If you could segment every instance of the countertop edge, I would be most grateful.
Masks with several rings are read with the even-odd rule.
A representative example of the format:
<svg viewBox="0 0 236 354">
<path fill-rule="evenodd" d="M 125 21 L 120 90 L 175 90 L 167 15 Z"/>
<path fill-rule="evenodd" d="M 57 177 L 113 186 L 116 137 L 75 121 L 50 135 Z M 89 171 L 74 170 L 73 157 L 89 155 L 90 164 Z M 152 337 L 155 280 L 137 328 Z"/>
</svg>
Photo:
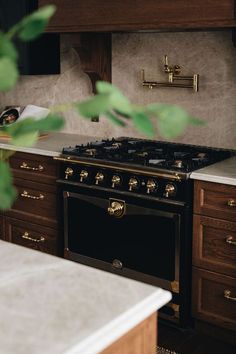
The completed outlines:
<svg viewBox="0 0 236 354">
<path fill-rule="evenodd" d="M 6 144 L 0 143 L 0 149 L 8 150 L 12 150 L 18 152 L 22 152 L 34 154 L 45 156 L 55 157 L 56 156 L 60 156 L 61 153 L 53 151 L 47 150 L 38 149 L 34 147 L 22 147 L 9 144 Z"/>
<path fill-rule="evenodd" d="M 223 176 L 217 176 L 204 174 L 196 172 L 193 172 L 190 176 L 190 178 L 195 180 L 199 180 L 216 183 L 220 183 L 229 185 L 236 186 L 236 179 L 234 178 L 227 177 Z"/>
<path fill-rule="evenodd" d="M 84 340 L 65 351 L 63 354 L 93 354 L 98 353 L 108 347 L 117 340 L 149 316 L 171 300 L 172 297 L 170 292 L 159 288 L 159 289 L 132 308 L 121 315 L 88 337 Z"/>
</svg>

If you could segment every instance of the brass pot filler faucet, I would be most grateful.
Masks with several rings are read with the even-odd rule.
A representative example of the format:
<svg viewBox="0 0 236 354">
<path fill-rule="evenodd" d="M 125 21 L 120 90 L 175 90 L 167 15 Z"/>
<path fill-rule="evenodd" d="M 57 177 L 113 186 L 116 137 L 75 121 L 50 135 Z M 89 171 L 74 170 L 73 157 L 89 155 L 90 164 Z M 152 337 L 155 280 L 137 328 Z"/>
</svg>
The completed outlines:
<svg viewBox="0 0 236 354">
<path fill-rule="evenodd" d="M 193 89 L 194 92 L 198 92 L 199 88 L 199 76 L 198 74 L 194 74 L 191 76 L 186 76 L 180 75 L 181 71 L 181 67 L 178 65 L 173 66 L 169 66 L 168 62 L 168 58 L 166 54 L 164 57 L 164 72 L 168 74 L 168 81 L 166 82 L 148 81 L 145 79 L 145 73 L 143 69 L 141 71 L 141 75 L 142 85 L 143 87 L 147 87 L 150 89 L 157 87 L 170 87 L 185 88 L 189 88 Z"/>
</svg>

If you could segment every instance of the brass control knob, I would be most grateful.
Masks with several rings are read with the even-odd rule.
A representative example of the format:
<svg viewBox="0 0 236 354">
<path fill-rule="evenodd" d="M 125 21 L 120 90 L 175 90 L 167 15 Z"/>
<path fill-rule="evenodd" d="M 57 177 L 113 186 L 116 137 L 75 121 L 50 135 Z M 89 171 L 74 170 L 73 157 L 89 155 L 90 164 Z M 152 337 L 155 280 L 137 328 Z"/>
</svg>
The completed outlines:
<svg viewBox="0 0 236 354">
<path fill-rule="evenodd" d="M 65 171 L 65 179 L 67 179 L 72 176 L 74 172 L 72 168 L 68 167 L 67 167 Z"/>
<path fill-rule="evenodd" d="M 164 196 L 168 198 L 168 197 L 173 196 L 176 194 L 176 188 L 174 184 L 170 183 L 168 183 L 167 185 L 166 183 Z"/>
<path fill-rule="evenodd" d="M 138 180 L 135 178 L 130 178 L 128 185 L 129 185 L 129 191 L 133 191 L 131 190 L 136 189 L 138 188 Z"/>
<path fill-rule="evenodd" d="M 111 182 L 112 182 L 112 187 L 113 189 L 116 185 L 117 186 L 121 184 L 121 177 L 117 175 L 113 175 Z"/>
<path fill-rule="evenodd" d="M 104 177 L 103 173 L 99 172 L 98 172 L 95 177 L 95 181 L 96 179 L 95 184 L 97 185 L 102 182 L 103 182 L 104 178 Z"/>
<path fill-rule="evenodd" d="M 147 192 L 149 195 L 151 191 L 152 192 L 156 189 L 157 185 L 157 184 L 153 179 L 149 179 L 147 182 L 146 186 L 147 188 Z"/>
<path fill-rule="evenodd" d="M 107 210 L 109 215 L 111 215 L 117 217 L 121 217 L 123 215 L 124 211 L 124 204 L 118 201 L 113 201 L 110 206 Z"/>
<path fill-rule="evenodd" d="M 87 179 L 88 175 L 88 171 L 84 170 L 83 169 L 80 173 L 80 182 L 83 182 L 83 180 Z"/>
</svg>

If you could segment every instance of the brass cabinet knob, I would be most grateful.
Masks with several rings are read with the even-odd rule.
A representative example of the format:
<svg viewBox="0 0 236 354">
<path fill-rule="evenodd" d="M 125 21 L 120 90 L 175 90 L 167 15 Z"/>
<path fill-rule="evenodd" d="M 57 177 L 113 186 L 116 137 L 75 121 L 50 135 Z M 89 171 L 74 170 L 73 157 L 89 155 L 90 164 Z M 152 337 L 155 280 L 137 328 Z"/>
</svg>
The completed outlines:
<svg viewBox="0 0 236 354">
<path fill-rule="evenodd" d="M 236 200 L 232 199 L 230 199 L 227 201 L 227 205 L 231 207 L 236 207 Z"/>
<path fill-rule="evenodd" d="M 102 182 L 103 182 L 104 178 L 104 174 L 100 172 L 98 172 L 95 177 L 95 181 L 96 179 L 95 184 L 97 185 Z"/>
<path fill-rule="evenodd" d="M 233 301 L 236 301 L 236 297 L 231 296 L 231 291 L 227 289 L 224 290 L 224 295 L 223 295 L 225 299 Z"/>
<path fill-rule="evenodd" d="M 84 170 L 83 169 L 80 173 L 80 182 L 83 182 L 83 180 L 87 179 L 88 175 L 88 171 Z"/>
<path fill-rule="evenodd" d="M 147 192 L 149 195 L 151 191 L 152 192 L 156 189 L 157 185 L 157 184 L 153 179 L 149 179 L 147 182 L 146 186 L 147 188 Z"/>
<path fill-rule="evenodd" d="M 233 246 L 236 246 L 236 239 L 233 238 L 233 236 L 227 236 L 225 240 L 225 242 Z"/>
<path fill-rule="evenodd" d="M 74 171 L 73 170 L 72 168 L 68 167 L 67 167 L 65 171 L 65 179 L 67 179 L 72 176 Z"/>
<path fill-rule="evenodd" d="M 138 180 L 135 178 L 130 178 L 128 185 L 129 185 L 129 191 L 133 191 L 131 190 L 136 189 L 138 188 Z"/>
<path fill-rule="evenodd" d="M 167 185 L 166 183 L 165 189 L 164 196 L 168 198 L 168 197 L 173 196 L 176 194 L 176 188 L 174 184 L 170 183 L 168 183 Z"/>
<path fill-rule="evenodd" d="M 117 217 L 121 217 L 124 213 L 124 203 L 117 201 L 113 201 L 110 205 L 107 210 L 109 215 L 115 216 Z"/>
<path fill-rule="evenodd" d="M 121 177 L 117 175 L 113 175 L 111 182 L 112 182 L 112 187 L 113 189 L 116 185 L 117 186 L 121 184 Z"/>
</svg>

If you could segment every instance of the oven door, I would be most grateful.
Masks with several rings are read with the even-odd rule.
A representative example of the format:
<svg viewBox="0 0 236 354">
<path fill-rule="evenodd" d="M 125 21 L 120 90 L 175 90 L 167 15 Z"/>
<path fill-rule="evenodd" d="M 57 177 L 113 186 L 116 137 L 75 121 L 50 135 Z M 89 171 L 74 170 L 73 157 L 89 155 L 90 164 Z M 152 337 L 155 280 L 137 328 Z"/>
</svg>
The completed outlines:
<svg viewBox="0 0 236 354">
<path fill-rule="evenodd" d="M 173 292 L 179 293 L 179 265 L 181 220 L 181 212 L 176 211 L 169 211 L 170 207 L 166 208 L 157 207 L 157 203 L 148 201 L 147 205 L 141 198 L 132 198 L 121 196 L 117 198 L 82 194 L 73 192 L 64 191 L 64 224 L 65 246 L 65 257 L 89 265 L 147 282 L 163 287 Z"/>
</svg>

